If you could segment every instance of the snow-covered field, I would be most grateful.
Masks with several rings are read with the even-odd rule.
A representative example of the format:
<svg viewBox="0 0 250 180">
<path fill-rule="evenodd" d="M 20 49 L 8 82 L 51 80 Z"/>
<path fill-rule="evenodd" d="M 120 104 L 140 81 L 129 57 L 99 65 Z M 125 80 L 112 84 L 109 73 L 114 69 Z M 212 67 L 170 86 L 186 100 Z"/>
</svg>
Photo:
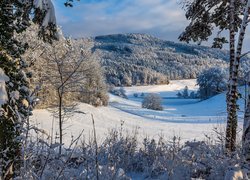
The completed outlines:
<svg viewBox="0 0 250 180">
<path fill-rule="evenodd" d="M 79 110 L 87 114 L 77 113 L 69 120 L 64 125 L 65 131 L 64 140 L 65 144 L 69 144 L 72 136 L 76 137 L 84 129 L 84 134 L 87 139 L 92 136 L 93 128 L 91 114 L 93 114 L 95 121 L 95 126 L 99 143 L 103 140 L 108 131 L 114 128 L 121 128 L 121 123 L 124 122 L 123 129 L 129 133 L 134 130 L 137 129 L 139 133 L 139 138 L 143 138 L 147 136 L 156 138 L 163 134 L 166 138 L 170 138 L 175 135 L 180 136 L 183 141 L 196 139 L 201 140 L 205 139 L 205 135 L 215 135 L 213 128 L 220 128 L 222 131 L 225 127 L 226 115 L 225 92 L 205 101 L 201 101 L 192 99 L 175 99 L 177 92 L 183 90 L 186 85 L 190 91 L 196 91 L 198 88 L 195 80 L 179 80 L 177 81 L 173 81 L 168 85 L 129 87 L 125 88 L 128 99 L 121 98 L 110 94 L 110 103 L 108 107 L 100 107 L 96 108 L 86 104 L 79 104 Z M 158 93 L 163 99 L 164 111 L 155 111 L 141 108 L 141 104 L 142 98 L 133 96 L 134 93 Z M 47 110 L 35 110 L 32 118 L 32 122 L 39 125 L 39 127 L 46 130 L 50 135 L 52 131 L 52 124 L 54 124 L 53 132 L 56 133 L 57 129 L 57 120 L 53 118 Z M 242 125 L 242 114 L 240 114 L 239 131 Z M 241 99 L 240 102 L 241 108 L 244 103 Z"/>
</svg>

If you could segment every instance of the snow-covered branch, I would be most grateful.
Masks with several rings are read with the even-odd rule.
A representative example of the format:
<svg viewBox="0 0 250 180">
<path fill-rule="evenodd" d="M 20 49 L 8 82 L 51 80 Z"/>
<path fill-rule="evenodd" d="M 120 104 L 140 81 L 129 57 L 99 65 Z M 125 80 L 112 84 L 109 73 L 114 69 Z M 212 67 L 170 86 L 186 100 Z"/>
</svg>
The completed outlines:
<svg viewBox="0 0 250 180">
<path fill-rule="evenodd" d="M 9 77 L 5 74 L 3 69 L 1 67 L 0 69 L 0 106 L 4 105 L 8 100 L 8 95 L 6 89 L 6 82 L 9 81 Z"/>
</svg>

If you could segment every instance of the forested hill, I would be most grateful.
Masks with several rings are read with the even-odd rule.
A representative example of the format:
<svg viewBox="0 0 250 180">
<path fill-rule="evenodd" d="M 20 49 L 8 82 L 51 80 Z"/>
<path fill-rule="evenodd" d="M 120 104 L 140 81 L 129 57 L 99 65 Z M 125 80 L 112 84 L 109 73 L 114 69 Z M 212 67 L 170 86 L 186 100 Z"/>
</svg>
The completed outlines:
<svg viewBox="0 0 250 180">
<path fill-rule="evenodd" d="M 100 61 L 105 70 L 105 74 L 107 78 L 107 83 L 117 85 L 115 86 L 126 85 L 135 85 L 158 84 L 167 83 L 167 79 L 189 79 L 194 78 L 204 69 L 214 66 L 227 67 L 228 52 L 224 50 L 215 49 L 207 47 L 173 42 L 162 40 L 146 34 L 117 34 L 115 35 L 98 36 L 94 38 L 82 39 L 77 40 L 82 44 L 87 43 L 92 44 L 92 49 L 94 54 Z"/>
</svg>

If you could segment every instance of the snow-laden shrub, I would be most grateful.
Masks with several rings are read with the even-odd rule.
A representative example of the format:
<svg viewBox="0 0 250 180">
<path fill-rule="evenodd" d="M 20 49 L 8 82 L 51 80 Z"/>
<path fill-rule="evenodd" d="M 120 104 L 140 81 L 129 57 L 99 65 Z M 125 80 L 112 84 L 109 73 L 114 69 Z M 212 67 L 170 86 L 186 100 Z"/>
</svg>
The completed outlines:
<svg viewBox="0 0 250 180">
<path fill-rule="evenodd" d="M 77 99 L 81 101 L 82 102 L 92 105 L 96 107 L 101 106 L 107 106 L 109 101 L 109 97 L 107 93 L 107 90 L 105 88 L 101 88 L 97 90 L 92 90 L 88 92 L 86 91 L 85 91 L 81 93 L 79 93 L 79 95 Z"/>
<path fill-rule="evenodd" d="M 111 93 L 117 96 L 127 99 L 128 98 L 126 94 L 126 90 L 122 87 L 121 87 L 118 89 L 114 88 L 110 90 L 110 94 Z"/>
<path fill-rule="evenodd" d="M 159 111 L 163 110 L 162 101 L 161 97 L 157 94 L 149 93 L 151 94 L 147 94 L 144 98 L 142 102 L 142 108 L 145 108 L 155 110 L 161 110 Z"/>
<path fill-rule="evenodd" d="M 138 98 L 139 94 L 138 96 L 138 93 L 135 93 L 132 95 L 136 98 Z"/>
<path fill-rule="evenodd" d="M 224 153 L 223 145 L 207 143 L 202 141 L 196 142 L 196 141 L 181 143 L 180 138 L 174 136 L 171 140 L 160 136 L 159 139 L 152 139 L 147 137 L 141 142 L 137 141 L 140 135 L 136 129 L 132 132 L 125 131 L 122 126 L 120 129 L 114 129 L 109 132 L 102 143 L 96 145 L 93 137 L 90 137 L 88 142 L 83 139 L 78 145 L 74 145 L 69 148 L 64 147 L 62 155 L 58 156 L 58 144 L 47 142 L 43 140 L 30 141 L 24 150 L 24 155 L 25 159 L 21 165 L 22 172 L 19 179 L 97 179 L 97 173 L 99 179 L 122 179 L 127 180 L 135 174 L 137 179 L 195 179 L 222 180 L 226 177 L 229 177 L 232 169 L 240 169 L 241 158 L 238 154 L 242 151 L 238 148 L 234 155 L 228 156 Z"/>
<path fill-rule="evenodd" d="M 182 92 L 179 92 L 175 95 L 179 98 L 190 99 L 195 99 L 199 98 L 199 92 L 197 92 L 193 91 L 189 93 L 188 91 L 188 87 L 186 85 L 184 89 Z"/>
<path fill-rule="evenodd" d="M 127 171 L 131 171 L 135 169 L 136 163 L 134 158 L 135 158 L 138 146 L 137 135 L 137 130 L 136 130 L 132 133 L 125 133 L 121 131 L 123 130 L 118 131 L 116 130 L 112 130 L 105 139 L 101 146 L 99 148 L 99 152 L 100 164 L 104 164 L 108 162 L 108 165 L 117 169 L 121 168 Z"/>
<path fill-rule="evenodd" d="M 179 92 L 176 94 L 178 98 L 186 98 L 184 99 L 189 98 L 190 98 L 190 96 L 188 90 L 188 86 L 185 86 L 185 87 L 182 92 Z"/>
<path fill-rule="evenodd" d="M 214 68 L 207 69 L 200 73 L 197 79 L 197 83 L 199 86 L 199 90 L 200 98 L 202 99 L 206 99 L 222 92 L 226 90 L 227 88 L 227 80 L 228 82 L 227 74 L 226 70 L 221 68 L 216 67 L 212 67 Z"/>
</svg>

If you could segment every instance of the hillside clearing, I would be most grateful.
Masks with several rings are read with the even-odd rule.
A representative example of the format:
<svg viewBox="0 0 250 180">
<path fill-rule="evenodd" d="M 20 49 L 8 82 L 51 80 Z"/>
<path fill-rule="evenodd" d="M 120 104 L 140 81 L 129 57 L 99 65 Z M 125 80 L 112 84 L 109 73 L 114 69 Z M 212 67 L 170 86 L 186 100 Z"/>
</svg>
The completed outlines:
<svg viewBox="0 0 250 180">
<path fill-rule="evenodd" d="M 121 128 L 121 123 L 125 122 L 122 128 L 126 131 L 130 132 L 136 129 L 138 130 L 140 141 L 146 136 L 156 138 L 163 134 L 166 138 L 170 138 L 175 135 L 181 137 L 182 141 L 193 140 L 205 140 L 205 135 L 214 136 L 217 134 L 213 131 L 214 128 L 218 128 L 223 131 L 225 127 L 226 114 L 225 99 L 225 92 L 205 101 L 194 100 L 190 99 L 163 99 L 164 111 L 155 111 L 141 108 L 141 102 L 142 98 L 137 98 L 133 97 L 133 93 L 158 93 L 163 97 L 175 97 L 178 91 L 182 90 L 187 85 L 191 91 L 197 90 L 195 80 L 181 80 L 179 81 L 173 81 L 168 85 L 133 87 L 125 88 L 128 96 L 128 99 L 121 98 L 110 94 L 110 105 L 107 107 L 100 107 L 96 108 L 92 106 L 82 103 L 78 105 L 78 110 L 87 114 L 75 113 L 64 125 L 65 131 L 64 140 L 65 144 L 69 144 L 73 135 L 75 138 L 84 128 L 84 136 L 88 139 L 92 134 L 93 127 L 91 117 L 92 113 L 94 117 L 98 140 L 101 143 L 108 131 L 114 128 Z M 46 130 L 50 135 L 52 131 L 52 124 L 54 124 L 54 136 L 57 129 L 57 122 L 47 110 L 35 110 L 31 120 L 41 128 Z M 241 131 L 242 123 L 242 116 L 240 113 L 239 131 Z M 243 104 L 242 99 L 240 102 L 241 108 Z"/>
</svg>

